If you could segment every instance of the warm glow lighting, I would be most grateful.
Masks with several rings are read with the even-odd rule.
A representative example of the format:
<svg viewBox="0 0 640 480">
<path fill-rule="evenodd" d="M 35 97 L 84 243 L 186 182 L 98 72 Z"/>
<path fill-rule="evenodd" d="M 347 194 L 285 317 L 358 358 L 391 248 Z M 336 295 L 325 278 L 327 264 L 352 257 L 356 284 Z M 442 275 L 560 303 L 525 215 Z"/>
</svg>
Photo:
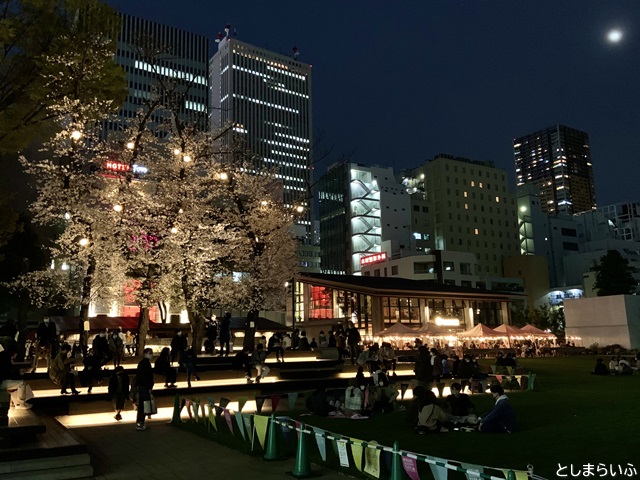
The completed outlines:
<svg viewBox="0 0 640 480">
<path fill-rule="evenodd" d="M 76 141 L 80 139 L 82 136 L 82 132 L 81 132 L 77 130 L 73 130 L 71 134 L 71 138 Z"/>
<path fill-rule="evenodd" d="M 527 207 L 525 206 L 521 206 L 520 209 L 521 212 L 525 212 L 527 211 Z"/>
<path fill-rule="evenodd" d="M 304 211 L 304 207 L 302 206 L 298 206 L 297 208 L 296 206 L 296 210 L 298 213 L 302 213 Z"/>
<path fill-rule="evenodd" d="M 175 227 L 172 227 L 170 231 L 172 234 L 176 234 L 178 231 L 179 230 Z"/>
<path fill-rule="evenodd" d="M 79 241 L 79 245 L 81 246 L 85 246 L 89 244 L 89 240 L 87 238 L 83 238 Z"/>
<path fill-rule="evenodd" d="M 71 216 L 68 212 L 64 214 L 64 216 L 65 220 L 67 220 L 71 219 Z"/>
<path fill-rule="evenodd" d="M 445 318 L 438 316 L 435 319 L 435 324 L 439 326 L 447 326 L 456 327 L 460 325 L 460 320 L 457 318 Z"/>
<path fill-rule="evenodd" d="M 224 172 L 220 173 L 220 179 L 223 180 L 227 180 L 228 178 L 228 174 Z"/>
<path fill-rule="evenodd" d="M 190 162 L 192 160 L 190 156 L 189 155 L 185 155 L 183 158 L 183 161 L 186 162 Z"/>
<path fill-rule="evenodd" d="M 116 212 L 121 212 L 123 209 L 122 205 L 117 204 L 113 206 L 113 210 Z"/>
<path fill-rule="evenodd" d="M 174 155 L 178 156 L 178 154 L 179 156 L 181 152 L 180 150 L 176 148 L 176 149 L 173 150 Z"/>
<path fill-rule="evenodd" d="M 261 205 L 263 206 L 267 206 L 268 202 L 264 200 L 262 202 L 261 200 Z"/>
<path fill-rule="evenodd" d="M 128 149 L 133 150 L 135 145 L 133 142 L 128 142 L 126 146 Z"/>
</svg>

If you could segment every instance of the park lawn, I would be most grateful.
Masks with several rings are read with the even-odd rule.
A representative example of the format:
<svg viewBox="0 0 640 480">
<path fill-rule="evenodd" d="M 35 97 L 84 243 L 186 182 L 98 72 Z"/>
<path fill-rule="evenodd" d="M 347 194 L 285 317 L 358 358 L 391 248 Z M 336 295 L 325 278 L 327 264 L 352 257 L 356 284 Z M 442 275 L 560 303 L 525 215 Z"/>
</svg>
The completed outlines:
<svg viewBox="0 0 640 480">
<path fill-rule="evenodd" d="M 537 374 L 536 391 L 506 391 L 517 414 L 518 431 L 508 435 L 453 432 L 434 435 L 416 435 L 407 422 L 406 411 L 377 415 L 368 420 L 356 420 L 301 416 L 303 411 L 291 412 L 290 416 L 311 426 L 319 427 L 330 432 L 369 442 L 374 440 L 382 445 L 391 446 L 397 441 L 402 450 L 483 466 L 524 470 L 531 464 L 536 474 L 554 479 L 559 465 L 581 469 L 585 464 L 624 466 L 635 461 L 638 470 L 638 452 L 637 443 L 640 414 L 640 373 L 629 376 L 590 376 L 595 361 L 595 357 L 574 357 L 520 359 L 524 369 Z M 207 433 L 202 427 L 189 423 L 182 427 L 249 454 L 262 455 L 263 451 L 256 439 L 253 451 L 240 435 L 231 436 L 223 418 L 218 418 L 218 432 Z M 327 461 L 323 462 L 313 439 L 309 438 L 307 452 L 313 462 L 340 469 L 335 449 L 327 441 Z M 489 395 L 473 395 L 472 399 L 480 415 L 489 410 L 494 402 Z M 295 456 L 296 436 L 290 433 L 286 439 L 279 433 L 282 450 L 289 455 Z M 432 478 L 427 464 L 419 463 L 420 478 Z M 382 457 L 383 470 L 389 471 L 389 457 L 383 452 Z M 450 480 L 465 479 L 464 475 L 450 471 Z M 347 472 L 356 476 L 364 476 L 351 467 Z M 288 415 L 285 407 L 279 414 Z M 489 474 L 500 474 L 490 469 Z"/>
</svg>

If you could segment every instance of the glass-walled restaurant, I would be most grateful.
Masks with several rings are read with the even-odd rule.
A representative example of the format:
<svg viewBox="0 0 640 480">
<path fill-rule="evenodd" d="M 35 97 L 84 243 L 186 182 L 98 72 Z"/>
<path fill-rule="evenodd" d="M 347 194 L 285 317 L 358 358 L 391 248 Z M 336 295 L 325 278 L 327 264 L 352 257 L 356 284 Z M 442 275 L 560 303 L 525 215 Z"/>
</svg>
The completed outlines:
<svg viewBox="0 0 640 480">
<path fill-rule="evenodd" d="M 452 332 L 468 330 L 479 323 L 494 327 L 504 323 L 510 325 L 509 304 L 516 299 L 522 299 L 522 295 L 518 294 L 488 291 L 471 288 L 431 283 L 427 281 L 396 278 L 317 274 L 304 274 L 296 278 L 295 293 L 295 319 L 296 327 L 313 331 L 315 326 L 327 326 L 352 321 L 366 335 L 372 335 L 399 322 L 413 328 L 418 328 L 427 324 L 432 324 Z"/>
</svg>

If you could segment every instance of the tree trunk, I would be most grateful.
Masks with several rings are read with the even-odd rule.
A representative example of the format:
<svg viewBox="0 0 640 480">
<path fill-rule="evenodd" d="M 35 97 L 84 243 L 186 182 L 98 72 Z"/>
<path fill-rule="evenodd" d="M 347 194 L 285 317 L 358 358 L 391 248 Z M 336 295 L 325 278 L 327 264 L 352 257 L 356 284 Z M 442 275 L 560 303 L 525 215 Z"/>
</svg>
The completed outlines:
<svg viewBox="0 0 640 480">
<path fill-rule="evenodd" d="M 86 341 L 84 334 L 84 322 L 88 320 L 89 314 L 90 297 L 91 293 L 93 276 L 96 268 L 96 262 L 94 257 L 90 254 L 87 270 L 83 282 L 81 297 L 79 335 L 79 341 L 82 351 L 85 351 Z"/>
<path fill-rule="evenodd" d="M 243 342 L 243 347 L 249 347 L 250 351 L 253 351 L 255 347 L 255 334 L 256 330 L 255 326 L 259 315 L 259 311 L 255 310 L 250 310 L 247 315 L 245 326 L 245 334 Z"/>
<path fill-rule="evenodd" d="M 205 325 L 204 318 L 201 314 L 188 311 L 188 317 L 190 322 L 192 338 L 191 345 L 197 355 L 201 354 L 204 337 L 204 327 Z"/>
<path fill-rule="evenodd" d="M 138 331 L 138 338 L 135 355 L 141 355 L 144 350 L 146 343 L 146 338 L 149 328 L 149 307 L 141 307 L 140 309 Z"/>
</svg>

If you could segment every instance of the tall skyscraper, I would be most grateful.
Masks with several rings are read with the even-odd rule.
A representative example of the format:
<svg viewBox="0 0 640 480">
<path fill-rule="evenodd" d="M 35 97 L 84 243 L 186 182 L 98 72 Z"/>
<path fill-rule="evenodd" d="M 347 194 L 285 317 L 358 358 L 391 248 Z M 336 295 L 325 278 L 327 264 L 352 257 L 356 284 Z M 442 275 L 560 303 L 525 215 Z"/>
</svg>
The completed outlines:
<svg viewBox="0 0 640 480">
<path fill-rule="evenodd" d="M 595 209 L 596 202 L 590 146 L 588 133 L 562 125 L 557 125 L 514 139 L 514 154 L 517 182 L 518 186 L 528 183 L 534 183 L 540 190 L 542 208 L 544 212 L 551 214 L 572 214 Z"/>
<path fill-rule="evenodd" d="M 207 97 L 208 93 L 207 78 L 207 68 L 209 53 L 207 37 L 133 16 L 121 13 L 122 26 L 115 59 L 125 70 L 129 87 L 129 94 L 119 113 L 120 121 L 124 122 L 129 118 L 134 117 L 144 102 L 148 100 L 157 87 L 158 79 L 168 82 L 180 82 L 182 89 L 187 88 L 185 101 L 180 109 L 179 114 L 183 120 L 197 125 L 202 130 L 207 129 Z M 150 48 L 160 52 L 153 55 L 149 55 Z M 108 128 L 115 129 L 118 125 L 110 124 Z M 156 115 L 153 120 L 157 122 L 162 119 Z"/>
<path fill-rule="evenodd" d="M 298 217 L 297 224 L 304 229 L 304 236 L 307 243 L 312 243 L 311 187 L 312 124 L 311 109 L 311 66 L 298 61 L 292 56 L 283 55 L 242 42 L 228 36 L 219 41 L 218 50 L 210 60 L 210 99 L 209 114 L 210 127 L 213 131 L 233 125 L 232 129 L 220 141 L 227 146 L 242 146 L 253 161 L 256 168 L 276 168 L 283 184 L 283 200 L 286 206 L 295 208 L 302 203 L 306 203 L 302 218 Z"/>
</svg>

